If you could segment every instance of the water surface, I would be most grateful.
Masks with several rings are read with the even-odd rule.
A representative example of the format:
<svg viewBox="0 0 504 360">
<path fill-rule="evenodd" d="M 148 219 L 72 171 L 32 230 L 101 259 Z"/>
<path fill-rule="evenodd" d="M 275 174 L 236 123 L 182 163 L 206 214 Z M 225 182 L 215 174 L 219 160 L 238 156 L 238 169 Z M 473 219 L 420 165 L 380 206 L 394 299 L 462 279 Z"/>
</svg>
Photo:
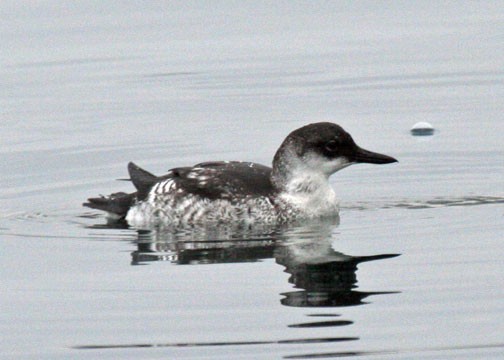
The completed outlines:
<svg viewBox="0 0 504 360">
<path fill-rule="evenodd" d="M 1 269 L 0 357 L 23 359 L 96 358 L 280 358 L 301 359 L 337 357 L 499 359 L 504 352 L 504 292 L 502 288 L 502 235 L 504 228 L 503 160 L 504 10 L 496 3 L 447 2 L 433 5 L 361 2 L 357 4 L 217 3 L 176 2 L 171 4 L 75 3 L 64 5 L 50 1 L 38 4 L 4 1 L 0 6 L 2 45 L 0 75 L 0 203 Z M 133 189 L 129 183 L 114 180 L 127 177 L 126 164 L 131 160 L 159 175 L 172 167 L 212 160 L 243 160 L 269 164 L 277 147 L 291 130 L 313 121 L 335 121 L 349 131 L 360 146 L 394 156 L 401 162 L 385 166 L 359 165 L 345 169 L 330 179 L 342 202 L 339 223 L 321 223 L 298 227 L 246 229 L 222 228 L 175 233 L 145 232 L 109 225 L 101 213 L 80 207 L 86 197 Z M 437 129 L 432 137 L 412 137 L 408 130 L 418 121 L 428 121 Z"/>
</svg>

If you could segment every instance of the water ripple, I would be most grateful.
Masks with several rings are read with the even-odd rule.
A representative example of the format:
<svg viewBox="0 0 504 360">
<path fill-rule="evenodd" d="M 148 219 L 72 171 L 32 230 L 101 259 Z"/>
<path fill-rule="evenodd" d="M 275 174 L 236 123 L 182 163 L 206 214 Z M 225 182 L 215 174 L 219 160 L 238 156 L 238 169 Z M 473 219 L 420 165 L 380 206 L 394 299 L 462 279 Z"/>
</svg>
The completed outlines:
<svg viewBox="0 0 504 360">
<path fill-rule="evenodd" d="M 385 203 L 381 204 L 361 202 L 344 206 L 342 206 L 342 209 L 349 210 L 361 210 L 384 209 L 398 208 L 411 209 L 418 209 L 439 208 L 459 206 L 478 206 L 483 205 L 504 204 L 504 197 L 498 196 L 491 196 L 476 195 L 472 196 L 452 197 L 436 197 L 432 199 L 422 200 L 413 200 L 407 199 L 392 203 Z"/>
<path fill-rule="evenodd" d="M 496 344 L 481 344 L 462 346 L 438 347 L 414 348 L 392 349 L 377 350 L 355 351 L 336 352 L 326 353 L 314 353 L 298 355 L 293 355 L 285 356 L 284 359 L 307 359 L 330 358 L 350 357 L 359 356 L 381 355 L 400 354 L 433 352 L 450 351 L 473 350 L 496 349 L 500 349 L 504 348 L 504 344 L 500 343 Z"/>
<path fill-rule="evenodd" d="M 143 348 L 175 347 L 199 347 L 230 346 L 253 345 L 280 344 L 299 344 L 322 343 L 340 342 L 349 341 L 354 341 L 360 339 L 357 337 L 332 337 L 328 338 L 312 338 L 290 339 L 283 340 L 263 341 L 260 340 L 254 341 L 204 342 L 186 342 L 148 343 L 126 344 L 84 345 L 80 345 L 72 347 L 73 349 L 84 350 L 107 349 Z"/>
</svg>

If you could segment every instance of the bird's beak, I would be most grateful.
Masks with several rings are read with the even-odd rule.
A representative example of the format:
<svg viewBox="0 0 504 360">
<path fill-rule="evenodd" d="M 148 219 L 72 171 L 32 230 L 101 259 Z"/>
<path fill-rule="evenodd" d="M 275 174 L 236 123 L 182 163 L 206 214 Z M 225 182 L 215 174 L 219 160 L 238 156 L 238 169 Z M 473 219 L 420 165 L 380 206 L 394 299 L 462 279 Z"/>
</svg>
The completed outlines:
<svg viewBox="0 0 504 360">
<path fill-rule="evenodd" d="M 358 147 L 353 155 L 353 161 L 359 163 L 385 164 L 391 163 L 398 162 L 398 160 L 390 156 L 370 151 Z"/>
</svg>

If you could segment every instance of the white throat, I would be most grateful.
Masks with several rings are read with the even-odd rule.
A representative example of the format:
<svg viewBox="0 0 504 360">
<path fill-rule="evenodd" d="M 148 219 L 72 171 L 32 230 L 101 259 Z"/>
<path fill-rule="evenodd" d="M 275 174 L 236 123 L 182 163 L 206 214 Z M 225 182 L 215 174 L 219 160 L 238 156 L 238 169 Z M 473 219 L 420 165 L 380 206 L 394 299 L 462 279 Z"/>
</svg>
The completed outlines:
<svg viewBox="0 0 504 360">
<path fill-rule="evenodd" d="M 335 193 L 329 182 L 329 176 L 335 172 L 352 164 L 344 158 L 340 158 L 330 161 L 320 156 L 312 155 L 308 158 L 305 158 L 290 169 L 290 175 L 285 184 L 284 191 L 279 195 L 282 199 L 291 205 L 296 207 L 304 216 L 309 218 L 325 216 L 334 216 L 338 214 L 339 208 L 339 203 Z"/>
</svg>

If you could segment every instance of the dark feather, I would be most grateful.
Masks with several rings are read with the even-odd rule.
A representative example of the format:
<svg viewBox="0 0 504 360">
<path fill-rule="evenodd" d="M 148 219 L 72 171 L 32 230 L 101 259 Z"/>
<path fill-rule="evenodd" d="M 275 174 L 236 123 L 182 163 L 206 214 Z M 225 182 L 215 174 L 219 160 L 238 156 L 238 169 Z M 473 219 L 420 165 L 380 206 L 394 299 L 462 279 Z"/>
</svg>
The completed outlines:
<svg viewBox="0 0 504 360">
<path fill-rule="evenodd" d="M 198 164 L 191 168 L 186 167 L 182 168 L 176 168 L 171 170 L 171 178 L 175 180 L 177 187 L 187 193 L 189 193 L 213 200 L 216 199 L 236 199 L 250 196 L 257 197 L 269 197 L 273 195 L 274 190 L 270 180 L 271 168 L 256 163 L 232 161 L 234 162 L 207 162 Z"/>
<path fill-rule="evenodd" d="M 129 209 L 137 201 L 145 200 L 153 186 L 161 181 L 170 179 L 174 181 L 176 186 L 181 192 L 175 195 L 192 194 L 213 200 L 218 199 L 238 199 L 246 197 L 271 197 L 274 193 L 274 189 L 270 180 L 271 168 L 255 163 L 233 161 L 235 162 L 207 162 L 198 164 L 192 167 L 183 167 L 171 169 L 168 174 L 158 177 L 131 162 L 127 165 L 131 180 L 138 192 L 129 194 L 122 192 L 114 193 L 109 196 L 104 196 L 88 199 L 84 206 L 105 211 L 122 217 L 126 216 Z"/>
<path fill-rule="evenodd" d="M 89 198 L 87 203 L 83 203 L 83 206 L 104 211 L 118 215 L 120 217 L 124 217 L 134 202 L 136 197 L 136 193 L 129 194 L 122 192 L 117 192 L 119 193 L 114 193 L 106 197 L 104 196 L 99 197 L 95 198 Z"/>
<path fill-rule="evenodd" d="M 145 170 L 141 168 L 132 162 L 128 162 L 128 170 L 130 178 L 138 193 L 137 195 L 139 199 L 143 199 L 146 197 L 153 185 L 157 183 L 160 179 L 160 178 Z"/>
</svg>

